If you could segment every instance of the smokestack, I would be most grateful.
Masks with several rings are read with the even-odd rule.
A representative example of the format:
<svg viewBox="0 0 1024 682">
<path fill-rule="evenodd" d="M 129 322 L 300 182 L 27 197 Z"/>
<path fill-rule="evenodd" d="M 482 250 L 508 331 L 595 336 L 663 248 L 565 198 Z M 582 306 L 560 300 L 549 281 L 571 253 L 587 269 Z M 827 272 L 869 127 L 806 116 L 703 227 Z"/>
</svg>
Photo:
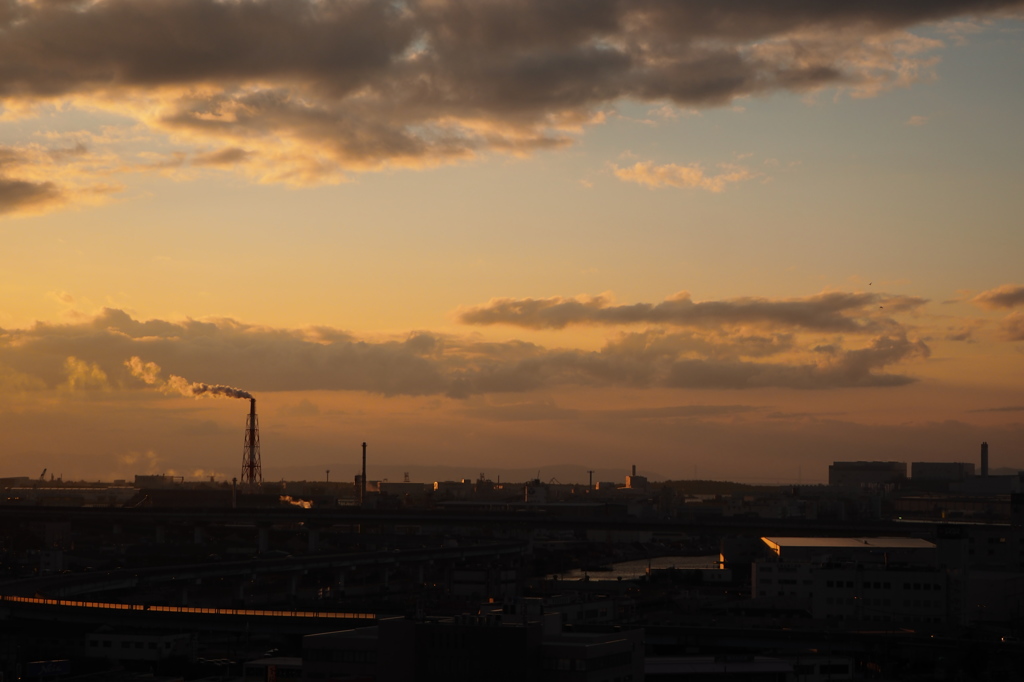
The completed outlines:
<svg viewBox="0 0 1024 682">
<path fill-rule="evenodd" d="M 245 441 L 243 453 L 242 473 L 241 477 L 243 486 L 251 490 L 262 485 L 262 475 L 257 415 L 255 406 L 256 402 L 255 398 L 250 397 L 250 412 L 247 419 Z"/>
<path fill-rule="evenodd" d="M 250 453 L 252 453 L 255 442 L 256 417 L 255 398 L 250 398 L 250 417 L 248 421 L 248 441 Z"/>
<path fill-rule="evenodd" d="M 981 444 L 981 477 L 987 477 L 989 472 L 988 453 L 988 445 L 986 441 Z"/>
<path fill-rule="evenodd" d="M 636 466 L 634 465 L 632 465 L 632 476 L 636 477 Z"/>
<path fill-rule="evenodd" d="M 359 498 L 361 507 L 364 503 L 366 490 L 366 454 L 367 442 L 362 442 L 362 473 L 360 483 L 360 493 Z"/>
</svg>

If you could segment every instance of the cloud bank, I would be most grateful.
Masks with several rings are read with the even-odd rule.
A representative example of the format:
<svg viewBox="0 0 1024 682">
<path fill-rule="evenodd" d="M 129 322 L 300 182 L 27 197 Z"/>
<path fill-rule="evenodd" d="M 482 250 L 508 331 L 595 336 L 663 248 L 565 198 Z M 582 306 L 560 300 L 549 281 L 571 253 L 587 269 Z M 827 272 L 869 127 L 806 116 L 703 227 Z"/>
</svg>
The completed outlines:
<svg viewBox="0 0 1024 682">
<path fill-rule="evenodd" d="M 643 323 L 694 326 L 748 324 L 833 332 L 872 333 L 897 324 L 881 311 L 906 312 L 920 307 L 927 301 L 921 298 L 870 293 L 830 292 L 802 298 L 772 299 L 749 297 L 718 301 L 694 302 L 688 292 L 681 292 L 657 304 L 614 305 L 605 295 L 570 298 L 524 299 L 496 298 L 485 304 L 456 311 L 460 322 L 476 325 L 508 324 L 533 329 L 561 329 L 571 324 L 618 325 Z"/>
<path fill-rule="evenodd" d="M 31 118 L 40 106 L 110 111 L 173 140 L 180 148 L 172 165 L 233 169 L 258 181 L 304 184 L 340 181 L 348 173 L 393 166 L 427 167 L 490 153 L 522 154 L 569 144 L 584 125 L 618 101 L 670 102 L 687 108 L 723 105 L 741 97 L 839 87 L 864 97 L 926 76 L 943 42 L 909 33 L 912 27 L 953 17 L 990 15 L 1022 4 L 1012 0 L 941 0 L 911 3 L 718 0 L 266 0 L 5 0 L 0 5 L 0 96 L 6 117 Z M 0 211 L 54 204 L 68 190 L 33 180 L 34 172 L 0 174 Z M 693 168 L 620 168 L 635 181 L 693 184 Z M 697 185 L 714 190 L 730 180 L 728 174 L 697 179 Z"/>
<path fill-rule="evenodd" d="M 887 369 L 929 355 L 929 348 L 893 320 L 875 321 L 844 315 L 844 311 L 862 309 L 875 299 L 861 300 L 857 294 L 842 294 L 858 302 L 824 304 L 816 297 L 800 302 L 754 299 L 722 303 L 714 313 L 687 313 L 700 326 L 690 329 L 653 328 L 613 335 L 599 351 L 547 348 L 521 340 L 486 342 L 475 338 L 416 331 L 402 338 L 361 339 L 335 328 L 280 329 L 247 324 L 232 319 L 170 321 L 134 319 L 123 311 L 108 308 L 94 318 L 69 324 L 39 323 L 28 329 L 0 330 L 0 378 L 18 391 L 72 386 L 83 390 L 108 389 L 133 390 L 151 384 L 170 394 L 212 393 L 244 398 L 250 394 L 228 387 L 243 384 L 255 392 L 317 390 L 364 391 L 389 396 L 445 396 L 456 398 L 495 393 L 519 393 L 561 386 L 598 386 L 646 388 L 729 389 L 778 387 L 804 389 L 904 385 L 915 379 Z M 640 306 L 632 319 L 665 320 L 654 306 Z M 745 317 L 768 325 L 760 330 L 733 327 L 730 323 Z M 217 384 L 195 384 L 182 376 L 202 376 Z M 162 379 L 162 367 L 171 378 Z M 820 331 L 828 331 L 826 344 Z"/>
</svg>

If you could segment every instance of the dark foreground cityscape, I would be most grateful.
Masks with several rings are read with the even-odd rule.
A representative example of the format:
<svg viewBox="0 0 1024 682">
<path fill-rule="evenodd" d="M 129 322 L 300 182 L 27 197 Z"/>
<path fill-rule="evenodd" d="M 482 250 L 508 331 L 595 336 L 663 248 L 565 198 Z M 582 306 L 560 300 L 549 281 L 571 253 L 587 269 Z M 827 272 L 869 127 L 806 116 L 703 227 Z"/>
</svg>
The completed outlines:
<svg viewBox="0 0 1024 682">
<path fill-rule="evenodd" d="M 834 462 L 826 486 L 758 486 L 706 481 L 649 481 L 633 468 L 619 481 L 497 483 L 486 478 L 426 483 L 369 480 L 262 482 L 257 458 L 243 464 L 243 480 L 190 482 L 169 475 L 138 475 L 134 481 L 76 482 L 46 476 L 1 478 L 0 680 L 472 680 L 624 682 L 686 680 L 1020 680 L 1024 672 L 1024 473 L 989 470 L 987 444 L 973 462 Z"/>
</svg>

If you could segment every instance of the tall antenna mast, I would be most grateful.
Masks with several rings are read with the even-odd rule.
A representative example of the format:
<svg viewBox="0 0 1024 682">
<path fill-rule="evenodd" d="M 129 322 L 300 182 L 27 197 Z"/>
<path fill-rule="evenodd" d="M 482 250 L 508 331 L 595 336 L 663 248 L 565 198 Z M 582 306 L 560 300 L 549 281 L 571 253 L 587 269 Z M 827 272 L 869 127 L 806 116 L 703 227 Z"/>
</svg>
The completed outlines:
<svg viewBox="0 0 1024 682">
<path fill-rule="evenodd" d="M 241 479 L 243 486 L 251 490 L 258 488 L 262 485 L 262 474 L 259 437 L 255 398 L 250 398 L 250 412 L 247 419 L 243 457 Z"/>
</svg>

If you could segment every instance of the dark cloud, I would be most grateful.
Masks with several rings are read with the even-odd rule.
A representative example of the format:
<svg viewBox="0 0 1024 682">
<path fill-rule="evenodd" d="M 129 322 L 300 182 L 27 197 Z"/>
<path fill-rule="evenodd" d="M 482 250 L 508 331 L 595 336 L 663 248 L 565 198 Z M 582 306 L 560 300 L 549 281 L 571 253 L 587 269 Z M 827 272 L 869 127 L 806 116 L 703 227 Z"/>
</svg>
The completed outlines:
<svg viewBox="0 0 1024 682">
<path fill-rule="evenodd" d="M 818 331 L 857 333 L 873 333 L 894 322 L 880 316 L 878 310 L 883 305 L 890 312 L 908 311 L 923 305 L 926 301 L 920 298 L 868 293 L 825 293 L 803 298 L 790 299 L 739 298 L 720 301 L 694 302 L 688 293 L 684 292 L 657 304 L 612 305 L 604 296 L 570 299 L 558 297 L 543 299 L 495 299 L 486 304 L 459 311 L 458 319 L 465 324 L 507 324 L 536 329 L 560 329 L 572 324 L 595 324 L 614 325 L 644 323 L 689 326 L 743 324 L 760 324 Z"/>
<path fill-rule="evenodd" d="M 270 0 L 223 2 L 215 0 L 108 0 L 94 3 L 18 3 L 18 16 L 5 26 L 5 39 L 0 50 L 0 92 L 9 96 L 28 95 L 49 96 L 114 88 L 263 80 L 314 80 L 341 94 L 364 85 L 374 72 L 382 69 L 410 43 L 415 31 L 412 21 L 403 18 L 393 2 Z"/>
<path fill-rule="evenodd" d="M 712 388 L 735 389 L 778 387 L 798 389 L 813 389 L 902 386 L 916 381 L 911 377 L 879 372 L 883 368 L 913 357 L 929 357 L 930 351 L 922 341 L 911 342 L 905 337 L 884 337 L 876 338 L 869 348 L 838 352 L 824 362 L 813 364 L 756 363 L 743 361 L 727 362 L 692 360 L 682 360 L 673 364 L 666 382 L 670 386 L 681 388 Z"/>
<path fill-rule="evenodd" d="M 707 330 L 687 331 L 670 333 L 657 329 L 649 329 L 641 332 L 623 333 L 606 344 L 603 353 L 624 358 L 631 358 L 637 362 L 648 364 L 663 359 L 671 359 L 683 354 L 722 360 L 730 360 L 740 358 L 766 358 L 796 349 L 797 345 L 794 335 L 787 333 L 766 334 L 762 335 L 732 332 L 718 327 Z"/>
<path fill-rule="evenodd" d="M 0 214 L 27 213 L 42 213 L 57 207 L 78 202 L 93 203 L 102 202 L 107 196 L 120 190 L 119 186 L 110 183 L 109 175 L 103 167 L 107 160 L 91 152 L 88 147 L 80 142 L 60 140 L 52 144 L 31 143 L 19 146 L 0 146 Z M 0 63 L 0 73 L 4 69 Z"/>
<path fill-rule="evenodd" d="M 97 363 L 113 381 L 120 380 L 125 386 L 142 385 L 123 364 L 133 357 L 158 365 L 165 375 L 176 375 L 213 384 L 244 385 L 253 392 L 314 389 L 362 390 L 391 395 L 419 395 L 443 393 L 447 384 L 435 363 L 420 356 L 401 341 L 366 343 L 336 332 L 327 343 L 317 330 L 283 330 L 243 324 L 233 320 L 168 322 L 163 320 L 137 321 L 121 310 L 108 309 L 94 319 L 79 324 L 57 325 L 39 323 L 27 330 L 7 330 L 0 339 L 0 362 L 17 367 L 54 387 L 65 381 L 64 357 L 73 356 Z"/>
<path fill-rule="evenodd" d="M 972 302 L 983 307 L 992 309 L 999 308 L 1009 308 L 1024 305 L 1024 285 L 1015 285 L 1008 284 L 983 292 L 972 299 Z"/>
<path fill-rule="evenodd" d="M 466 157 L 485 150 L 524 151 L 567 144 L 566 128 L 584 123 L 601 107 L 625 99 L 674 102 L 686 106 L 720 105 L 742 96 L 811 89 L 837 84 L 876 90 L 906 81 L 934 43 L 908 44 L 890 40 L 889 32 L 958 15 L 989 13 L 1021 4 L 1015 0 L 942 0 L 910 3 L 725 0 L 307 0 L 112 0 L 77 2 L 4 0 L 0 5 L 0 97 L 30 101 L 86 94 L 115 109 L 142 94 L 151 94 L 160 105 L 140 107 L 135 116 L 225 148 L 220 163 L 229 163 L 232 148 L 281 152 L 276 179 L 300 182 L 331 174 L 337 167 L 361 169 L 388 163 L 429 164 Z"/>
<path fill-rule="evenodd" d="M 26 210 L 32 210 L 63 202 L 63 194 L 53 182 L 34 182 L 0 177 L 0 214 L 4 214 Z"/>
<path fill-rule="evenodd" d="M 825 349 L 802 348 L 789 336 L 727 335 L 714 330 L 703 336 L 652 331 L 619 336 L 597 351 L 546 348 L 518 340 L 496 343 L 416 331 L 403 339 L 361 340 L 343 331 L 321 327 L 299 330 L 262 327 L 231 320 L 139 321 L 121 310 L 107 309 L 95 318 L 72 324 L 37 324 L 27 329 L 0 330 L 0 367 L 18 367 L 19 387 L 52 387 L 71 385 L 68 358 L 89 370 L 103 386 L 129 388 L 160 387 L 177 377 L 222 386 L 245 386 L 248 391 L 355 390 L 387 395 L 446 395 L 455 399 L 490 393 L 516 393 L 559 386 L 722 388 L 784 387 L 809 389 L 866 386 L 899 386 L 913 381 L 911 377 L 883 372 L 885 368 L 929 354 L 926 344 L 893 334 L 874 337 L 866 347 L 847 349 L 839 340 Z M 792 359 L 810 353 L 815 357 L 814 365 Z"/>
<path fill-rule="evenodd" d="M 529 355 L 513 360 L 500 353 L 476 358 L 471 369 L 458 374 L 447 393 L 454 397 L 467 397 L 474 394 L 527 391 L 556 385 L 655 387 L 702 389 L 790 388 L 799 389 L 820 389 L 862 387 L 894 387 L 913 383 L 915 378 L 882 372 L 884 368 L 917 358 L 927 358 L 931 351 L 925 343 L 908 339 L 905 335 L 875 337 L 865 348 L 845 349 L 838 346 L 819 352 L 816 363 L 793 363 L 781 349 L 775 361 L 749 361 L 740 346 L 729 346 L 721 353 L 696 353 L 689 337 L 651 332 L 608 343 L 600 352 L 534 349 Z"/>
<path fill-rule="evenodd" d="M 252 156 L 252 153 L 237 147 L 230 147 L 214 152 L 198 155 L 193 158 L 191 164 L 199 166 L 228 166 L 244 162 Z"/>
<path fill-rule="evenodd" d="M 983 292 L 974 297 L 971 301 L 977 305 L 989 309 L 1010 309 L 1020 306 L 1024 306 L 1024 285 L 1006 284 Z M 1024 341 L 1024 316 L 1016 310 L 1003 319 L 1000 324 L 1000 332 L 1004 340 L 1013 341 Z"/>
<path fill-rule="evenodd" d="M 1024 341 L 1024 316 L 1018 313 L 1014 313 L 1006 317 L 1001 323 L 1001 331 L 1005 339 L 1011 341 Z"/>
</svg>

